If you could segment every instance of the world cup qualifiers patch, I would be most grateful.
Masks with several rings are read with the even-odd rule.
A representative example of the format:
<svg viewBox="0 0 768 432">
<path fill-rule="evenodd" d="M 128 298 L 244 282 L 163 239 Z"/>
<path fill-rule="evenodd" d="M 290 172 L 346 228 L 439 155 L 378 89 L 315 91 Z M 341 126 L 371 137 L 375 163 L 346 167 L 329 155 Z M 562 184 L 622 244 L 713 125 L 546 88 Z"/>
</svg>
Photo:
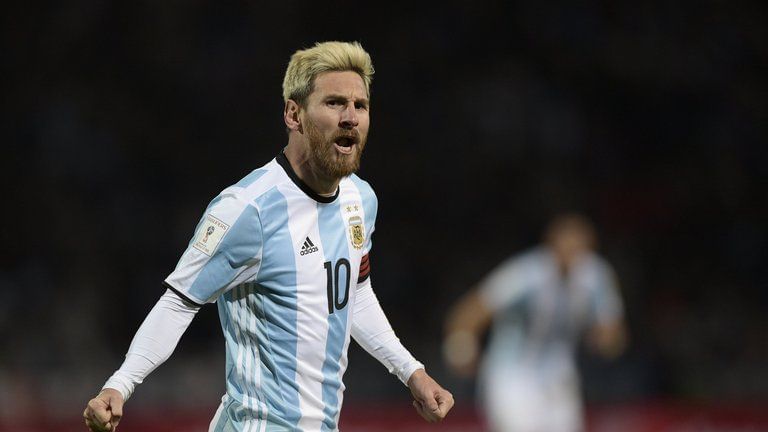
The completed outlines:
<svg viewBox="0 0 768 432">
<path fill-rule="evenodd" d="M 196 236 L 193 246 L 195 248 L 206 255 L 211 256 L 216 249 L 229 228 L 229 226 L 220 220 L 211 215 L 206 215 L 202 225 Z"/>
</svg>

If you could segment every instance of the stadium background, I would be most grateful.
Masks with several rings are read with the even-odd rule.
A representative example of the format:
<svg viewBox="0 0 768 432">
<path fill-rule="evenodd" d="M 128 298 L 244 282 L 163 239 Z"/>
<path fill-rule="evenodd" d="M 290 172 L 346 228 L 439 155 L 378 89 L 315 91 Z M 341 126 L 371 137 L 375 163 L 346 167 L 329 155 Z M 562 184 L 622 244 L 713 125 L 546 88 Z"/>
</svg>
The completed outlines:
<svg viewBox="0 0 768 432">
<path fill-rule="evenodd" d="M 766 150 L 768 107 L 768 8 L 763 2 L 553 2 L 517 1 L 420 3 L 169 1 L 113 2 L 78 0 L 55 4 L 12 2 L 1 15 L 3 96 L 1 102 L 3 211 L 0 217 L 0 431 L 79 430 L 81 407 L 118 365 L 139 323 L 162 292 L 160 282 L 174 266 L 207 202 L 222 189 L 274 156 L 285 143 L 280 84 L 290 53 L 321 39 L 359 40 L 372 54 L 375 67 L 372 131 L 360 174 L 376 188 L 381 207 L 372 258 L 373 278 L 381 301 L 401 339 L 456 396 L 459 406 L 442 430 L 477 430 L 472 383 L 449 375 L 439 356 L 442 319 L 449 304 L 503 258 L 535 243 L 548 215 L 563 209 L 581 209 L 597 222 L 602 252 L 614 263 L 623 284 L 632 348 L 615 363 L 580 356 L 593 430 L 727 430 L 768 427 L 768 328 Z M 223 391 L 223 342 L 214 306 L 201 310 L 171 359 L 151 375 L 128 404 L 122 431 L 198 430 L 209 420 Z M 427 430 L 410 411 L 407 390 L 355 345 L 351 346 L 343 430 Z"/>
</svg>

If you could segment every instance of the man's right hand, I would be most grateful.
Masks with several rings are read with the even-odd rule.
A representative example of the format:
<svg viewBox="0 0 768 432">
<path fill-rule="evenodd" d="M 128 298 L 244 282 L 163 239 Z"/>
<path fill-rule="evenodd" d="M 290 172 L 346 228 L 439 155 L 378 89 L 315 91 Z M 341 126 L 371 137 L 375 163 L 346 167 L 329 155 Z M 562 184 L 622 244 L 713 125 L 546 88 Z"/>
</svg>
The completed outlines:
<svg viewBox="0 0 768 432">
<path fill-rule="evenodd" d="M 105 388 L 94 398 L 89 401 L 83 413 L 85 423 L 92 432 L 114 432 L 122 416 L 124 400 L 122 394 L 117 390 L 110 388 Z"/>
</svg>

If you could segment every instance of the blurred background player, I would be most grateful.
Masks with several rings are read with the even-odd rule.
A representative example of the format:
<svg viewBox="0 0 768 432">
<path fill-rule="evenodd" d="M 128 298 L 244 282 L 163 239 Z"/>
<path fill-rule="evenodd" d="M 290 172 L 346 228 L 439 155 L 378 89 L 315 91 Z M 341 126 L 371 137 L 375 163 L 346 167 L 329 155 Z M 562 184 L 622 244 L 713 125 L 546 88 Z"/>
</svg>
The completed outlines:
<svg viewBox="0 0 768 432">
<path fill-rule="evenodd" d="M 487 423 L 494 432 L 559 432 L 583 430 L 584 425 L 576 360 L 576 348 L 582 334 L 588 344 L 599 354 L 611 358 L 621 354 L 626 342 L 621 301 L 613 270 L 609 264 L 594 252 L 596 240 L 593 226 L 584 216 L 577 214 L 561 214 L 552 219 L 545 232 L 543 244 L 508 259 L 492 271 L 471 291 L 458 300 L 447 316 L 443 355 L 451 370 L 465 377 L 472 376 L 479 364 L 478 393 Z M 491 322 L 493 326 L 484 357 L 480 359 L 480 340 Z"/>
</svg>

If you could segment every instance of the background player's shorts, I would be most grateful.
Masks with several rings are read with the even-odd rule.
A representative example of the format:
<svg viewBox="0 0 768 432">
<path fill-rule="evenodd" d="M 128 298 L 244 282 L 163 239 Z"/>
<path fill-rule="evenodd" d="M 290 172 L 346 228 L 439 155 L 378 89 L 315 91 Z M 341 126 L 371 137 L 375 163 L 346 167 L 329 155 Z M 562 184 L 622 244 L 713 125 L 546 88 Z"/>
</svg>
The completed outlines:
<svg viewBox="0 0 768 432">
<path fill-rule="evenodd" d="M 486 419 L 493 432 L 536 432 L 545 431 L 574 432 L 583 430 L 582 412 L 577 379 L 573 374 L 556 379 L 542 376 L 542 370 L 505 367 L 503 368 L 488 368 L 484 371 L 479 394 L 481 398 Z"/>
</svg>

